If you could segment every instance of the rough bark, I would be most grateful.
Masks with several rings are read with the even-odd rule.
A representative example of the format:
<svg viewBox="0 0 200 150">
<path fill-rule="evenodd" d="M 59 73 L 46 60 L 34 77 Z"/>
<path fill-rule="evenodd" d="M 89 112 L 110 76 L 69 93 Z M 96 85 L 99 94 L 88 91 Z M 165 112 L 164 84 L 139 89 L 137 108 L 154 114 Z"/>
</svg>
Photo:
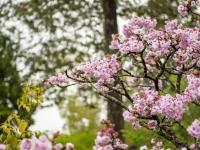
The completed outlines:
<svg viewBox="0 0 200 150">
<path fill-rule="evenodd" d="M 109 48 L 110 43 L 112 39 L 112 34 L 114 34 L 118 32 L 117 19 L 117 15 L 116 11 L 117 7 L 117 3 L 116 0 L 102 0 L 102 4 L 104 19 L 104 27 L 105 51 L 107 53 L 112 53 L 112 52 Z M 114 103 L 109 101 L 108 104 L 107 108 L 108 112 L 108 119 L 110 119 L 115 125 L 115 130 L 119 132 L 120 135 L 119 135 L 122 140 L 122 135 L 120 131 L 124 128 L 124 121 L 122 115 L 122 108 L 118 105 Z M 116 98 L 121 101 L 122 99 L 121 95 L 115 92 L 110 92 L 109 95 Z"/>
</svg>

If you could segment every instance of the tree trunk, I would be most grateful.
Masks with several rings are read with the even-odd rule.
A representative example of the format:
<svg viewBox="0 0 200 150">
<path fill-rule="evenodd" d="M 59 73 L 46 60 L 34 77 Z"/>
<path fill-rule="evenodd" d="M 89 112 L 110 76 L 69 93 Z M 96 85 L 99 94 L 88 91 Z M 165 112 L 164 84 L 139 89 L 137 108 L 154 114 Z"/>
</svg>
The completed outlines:
<svg viewBox="0 0 200 150">
<path fill-rule="evenodd" d="M 102 4 L 104 19 L 104 31 L 105 49 L 106 53 L 114 52 L 109 49 L 109 46 L 112 39 L 112 34 L 116 34 L 118 32 L 117 19 L 117 15 L 116 11 L 117 7 L 117 3 L 116 0 L 102 0 Z M 115 124 L 115 128 L 114 128 L 118 133 L 119 131 L 119 136 L 122 140 L 121 128 L 122 130 L 124 126 L 124 121 L 122 116 L 122 112 L 123 110 L 121 107 L 114 103 L 110 101 L 109 100 L 107 107 L 108 113 L 107 115 L 109 120 L 110 120 Z M 110 92 L 109 95 L 121 101 L 122 99 L 121 95 L 115 92 Z"/>
</svg>

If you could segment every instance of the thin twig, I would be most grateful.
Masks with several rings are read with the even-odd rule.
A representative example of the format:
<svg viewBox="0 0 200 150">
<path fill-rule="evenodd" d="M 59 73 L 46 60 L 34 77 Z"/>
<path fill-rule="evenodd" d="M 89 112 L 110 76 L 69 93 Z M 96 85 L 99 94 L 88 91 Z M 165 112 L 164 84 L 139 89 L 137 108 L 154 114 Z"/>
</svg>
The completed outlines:
<svg viewBox="0 0 200 150">
<path fill-rule="evenodd" d="M 132 104 L 133 102 L 133 100 L 129 94 L 125 86 L 123 81 L 121 79 L 120 82 L 125 93 L 125 95 L 129 100 Z"/>
</svg>

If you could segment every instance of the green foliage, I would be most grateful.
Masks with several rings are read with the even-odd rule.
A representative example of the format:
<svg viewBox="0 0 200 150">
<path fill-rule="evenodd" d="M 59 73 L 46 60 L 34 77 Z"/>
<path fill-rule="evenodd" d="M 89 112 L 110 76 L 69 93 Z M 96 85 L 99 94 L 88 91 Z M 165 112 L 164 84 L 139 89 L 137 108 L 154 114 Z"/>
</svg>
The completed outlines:
<svg viewBox="0 0 200 150">
<path fill-rule="evenodd" d="M 164 147 L 169 148 L 169 147 L 171 148 L 175 148 L 175 146 L 171 143 L 162 137 L 158 135 L 154 132 L 151 131 L 144 128 L 136 129 L 131 129 L 133 128 L 129 125 L 131 124 L 126 124 L 126 127 L 124 131 L 123 129 L 123 134 L 125 138 L 126 143 L 131 147 L 132 146 L 136 147 L 137 148 L 143 145 L 148 145 L 146 146 L 151 147 L 151 142 L 150 144 L 151 139 L 156 139 L 162 141 L 163 141 L 164 145 Z"/>
<path fill-rule="evenodd" d="M 18 48 L 16 44 L 7 36 L 5 36 L 0 30 L 0 94 L 0 123 L 4 122 L 8 116 L 12 111 L 17 111 L 17 107 L 16 100 L 20 97 L 22 88 L 21 88 L 20 84 L 21 80 L 19 76 L 19 73 L 16 67 L 16 62 L 15 64 L 16 58 L 16 49 Z"/>
<path fill-rule="evenodd" d="M 25 86 L 24 90 L 23 91 L 22 96 L 17 101 L 18 109 L 24 108 L 22 109 L 24 109 L 28 112 L 30 112 L 32 108 L 34 108 L 41 104 L 43 101 L 43 92 L 42 88 L 35 86 Z"/>
<path fill-rule="evenodd" d="M 170 76 L 168 74 L 165 76 L 169 76 L 168 78 L 169 78 L 169 82 L 171 83 L 167 83 L 171 85 L 163 85 L 164 87 L 164 89 L 162 93 L 160 94 L 166 94 L 167 93 L 173 95 L 177 94 L 176 93 L 176 88 L 175 90 L 176 86 L 178 77 L 177 75 L 170 75 Z M 183 79 L 184 78 L 181 78 L 180 85 L 180 92 L 183 92 L 187 85 L 187 80 Z"/>
<path fill-rule="evenodd" d="M 15 114 L 11 114 L 7 119 L 0 127 L 2 131 L 2 134 L 0 136 L 0 140 L 1 142 L 6 144 L 10 149 L 14 149 L 18 146 L 19 142 L 19 140 L 28 135 L 30 136 L 31 134 L 31 132 L 27 130 L 29 122 L 28 120 L 21 119 L 20 116 L 19 116 Z"/>
<path fill-rule="evenodd" d="M 194 104 L 190 104 L 188 107 L 186 112 L 185 113 L 183 118 L 180 123 L 182 125 L 181 129 L 180 126 L 176 125 L 178 126 L 174 126 L 174 130 L 176 131 L 176 135 L 182 140 L 188 141 L 189 144 L 195 143 L 195 139 L 188 135 L 187 131 L 186 130 L 187 127 L 191 125 L 191 124 L 195 119 L 199 118 L 200 114 L 200 110 L 199 107 Z"/>
<path fill-rule="evenodd" d="M 32 134 L 32 132 L 28 130 L 28 128 L 30 124 L 30 117 L 32 114 L 33 110 L 35 110 L 37 106 L 39 106 L 43 100 L 43 93 L 41 88 L 36 86 L 30 86 L 26 85 L 24 88 L 22 96 L 17 100 L 18 110 L 19 113 L 13 113 L 9 115 L 5 122 L 1 124 L 0 129 L 2 133 L 1 135 L 0 133 L 0 142 L 1 142 L 7 145 L 8 149 L 13 150 L 18 149 L 18 147 L 20 140 L 26 137 L 30 137 Z"/>
<path fill-rule="evenodd" d="M 58 136 L 55 140 L 56 143 L 60 143 L 64 144 L 68 142 L 69 142 L 73 143 L 76 147 L 77 150 L 92 150 L 92 148 L 94 144 L 94 140 L 96 135 L 92 131 L 88 130 L 89 131 L 81 131 L 74 133 L 70 135 L 62 135 Z"/>
<path fill-rule="evenodd" d="M 20 134 L 24 132 L 28 126 L 28 121 L 26 121 L 22 119 L 19 118 L 21 117 L 15 114 L 11 114 L 7 119 L 1 126 L 1 130 L 2 129 L 4 133 L 9 134 L 15 133 L 18 134 L 18 133 Z M 16 128 L 20 129 L 17 132 Z"/>
<path fill-rule="evenodd" d="M 19 140 L 24 137 L 28 135 L 29 135 L 30 137 L 31 133 L 30 131 L 27 131 L 29 121 L 27 120 L 21 119 L 20 116 L 19 116 L 15 114 L 11 114 L 4 123 L 0 127 L 3 133 L 3 134 L 0 135 L 1 138 L 0 139 L 1 142 L 7 144 L 7 146 L 11 149 L 15 149 L 19 143 Z"/>
<path fill-rule="evenodd" d="M 98 118 L 97 116 L 100 110 L 99 109 L 98 104 L 95 99 L 93 102 L 89 103 L 84 101 L 83 97 L 78 97 L 75 95 L 68 96 L 68 98 L 67 103 L 64 102 L 59 104 L 59 106 L 61 109 L 61 113 L 64 119 L 66 117 L 67 127 L 70 133 L 74 133 L 80 131 L 86 131 L 88 130 L 93 131 L 95 130 L 97 126 Z"/>
</svg>

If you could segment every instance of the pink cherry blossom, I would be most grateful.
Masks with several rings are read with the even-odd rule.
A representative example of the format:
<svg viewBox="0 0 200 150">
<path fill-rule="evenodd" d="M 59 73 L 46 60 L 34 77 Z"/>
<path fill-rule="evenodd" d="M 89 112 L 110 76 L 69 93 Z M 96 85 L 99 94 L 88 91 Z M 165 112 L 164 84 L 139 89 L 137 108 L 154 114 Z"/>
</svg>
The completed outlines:
<svg viewBox="0 0 200 150">
<path fill-rule="evenodd" d="M 64 146 L 60 143 L 57 144 L 53 146 L 53 150 L 62 150 Z"/>
<path fill-rule="evenodd" d="M 149 31 L 153 30 L 157 23 L 158 22 L 154 19 L 149 19 L 142 17 L 136 17 L 132 18 L 125 26 L 124 24 L 123 32 L 126 37 L 128 37 L 138 34 L 142 34 L 146 31 L 145 30 Z"/>
<path fill-rule="evenodd" d="M 128 145 L 123 143 L 118 139 L 116 139 L 114 143 L 115 143 L 114 146 L 114 147 L 118 149 L 122 149 L 123 150 L 128 148 Z"/>
<path fill-rule="evenodd" d="M 47 81 L 44 82 L 54 85 L 61 85 L 67 83 L 67 76 L 65 74 L 59 73 L 55 75 L 48 78 Z"/>
<path fill-rule="evenodd" d="M 105 85 L 113 85 L 114 81 L 115 81 L 114 78 L 115 75 L 118 71 L 120 66 L 117 60 L 117 56 L 116 55 L 112 55 L 105 58 L 106 59 L 96 60 L 92 61 L 82 65 L 81 66 L 80 70 L 83 71 L 83 72 L 86 77 L 95 78 L 97 80 L 96 85 L 97 89 L 102 89 L 106 87 Z"/>
<path fill-rule="evenodd" d="M 187 97 L 188 95 L 188 99 L 191 101 L 199 100 L 200 98 L 200 78 L 196 77 L 193 75 L 188 75 L 187 77 L 188 81 L 188 85 L 185 90 L 184 93 Z"/>
<path fill-rule="evenodd" d="M 170 31 L 170 33 L 174 33 L 175 30 L 179 28 L 180 25 L 179 24 L 177 20 L 168 20 L 170 21 L 166 21 L 165 24 L 164 29 L 165 27 L 165 31 L 169 33 Z"/>
<path fill-rule="evenodd" d="M 2 144 L 0 144 L 0 150 L 6 150 L 6 145 Z"/>
<path fill-rule="evenodd" d="M 93 150 L 116 150 L 114 149 L 124 150 L 128 148 L 128 145 L 123 143 L 117 136 L 117 133 L 114 131 L 113 126 L 109 121 L 103 121 L 102 123 L 102 127 L 98 133 L 98 134 L 95 140 L 95 147 L 94 145 Z"/>
<path fill-rule="evenodd" d="M 186 0 L 178 6 L 178 13 L 179 11 L 180 15 L 185 16 L 187 16 L 189 12 L 190 9 L 194 7 L 196 7 L 200 5 L 200 1 L 198 0 Z"/>
<path fill-rule="evenodd" d="M 148 124 L 148 128 L 153 129 L 155 129 L 157 125 L 157 121 L 155 120 L 152 120 L 148 121 L 148 122 L 147 126 Z"/>
<path fill-rule="evenodd" d="M 192 136 L 199 140 L 200 140 L 200 120 L 195 119 L 191 125 L 187 128 L 187 132 Z"/>
<path fill-rule="evenodd" d="M 145 145 L 143 146 L 142 147 L 141 145 L 140 150 L 148 150 L 147 146 Z"/>
<path fill-rule="evenodd" d="M 159 100 L 159 96 L 160 97 L 158 92 L 153 90 L 144 90 L 144 91 L 137 93 L 136 93 L 131 97 L 134 99 L 134 103 L 133 107 L 134 111 L 135 111 L 139 114 L 144 115 L 151 115 L 152 107 L 156 102 L 157 101 Z"/>
<path fill-rule="evenodd" d="M 152 115 L 158 114 L 162 114 L 175 119 L 175 120 L 179 120 L 182 119 L 183 114 L 185 109 L 185 103 L 180 100 L 175 98 L 170 95 L 163 95 L 165 96 L 161 96 L 159 101 L 156 102 L 152 109 Z"/>
<path fill-rule="evenodd" d="M 110 47 L 112 49 L 119 49 L 119 35 L 117 34 L 113 34 L 112 37 L 112 39 Z"/>
<path fill-rule="evenodd" d="M 188 15 L 188 10 L 187 6 L 181 5 L 178 6 L 178 11 L 180 14 L 180 15 L 184 16 Z"/>
<path fill-rule="evenodd" d="M 51 143 L 46 136 L 43 135 L 38 138 L 40 139 L 37 139 L 34 137 L 30 139 L 23 139 L 21 142 L 20 146 L 20 150 L 36 150 L 34 149 L 41 150 L 50 150 L 52 149 L 52 145 Z"/>
<path fill-rule="evenodd" d="M 72 143 L 68 143 L 64 146 L 66 147 L 65 150 L 75 150 L 75 148 L 73 144 Z"/>
<path fill-rule="evenodd" d="M 119 44 L 119 48 L 120 52 L 124 54 L 133 53 L 137 53 L 142 51 L 144 47 L 142 41 L 140 41 L 136 38 L 138 37 L 131 37 L 123 41 Z"/>
<path fill-rule="evenodd" d="M 21 142 L 20 146 L 20 150 L 31 150 L 35 149 L 36 145 L 34 140 L 32 139 L 23 139 Z"/>
</svg>

